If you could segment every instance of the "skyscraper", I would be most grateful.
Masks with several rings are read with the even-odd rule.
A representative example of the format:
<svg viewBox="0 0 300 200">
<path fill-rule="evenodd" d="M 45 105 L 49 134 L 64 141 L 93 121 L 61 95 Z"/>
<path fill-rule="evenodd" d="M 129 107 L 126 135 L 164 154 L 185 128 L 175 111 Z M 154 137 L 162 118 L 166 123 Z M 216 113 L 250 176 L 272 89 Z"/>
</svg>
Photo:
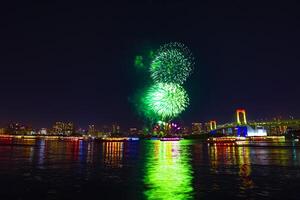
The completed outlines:
<svg viewBox="0 0 300 200">
<path fill-rule="evenodd" d="M 192 122 L 192 134 L 200 134 L 202 130 L 202 124 L 198 122 L 194 122 L 193 124 Z"/>
<path fill-rule="evenodd" d="M 72 135 L 70 134 L 74 133 L 74 124 L 71 122 L 55 122 L 52 129 L 52 133 L 56 135 Z"/>
<path fill-rule="evenodd" d="M 91 124 L 93 125 L 89 125 L 88 128 L 88 134 L 92 136 L 96 136 L 96 132 L 97 133 L 95 125 Z"/>
<path fill-rule="evenodd" d="M 112 127 L 112 134 L 115 135 L 120 133 L 120 126 L 117 124 L 113 124 Z"/>
</svg>

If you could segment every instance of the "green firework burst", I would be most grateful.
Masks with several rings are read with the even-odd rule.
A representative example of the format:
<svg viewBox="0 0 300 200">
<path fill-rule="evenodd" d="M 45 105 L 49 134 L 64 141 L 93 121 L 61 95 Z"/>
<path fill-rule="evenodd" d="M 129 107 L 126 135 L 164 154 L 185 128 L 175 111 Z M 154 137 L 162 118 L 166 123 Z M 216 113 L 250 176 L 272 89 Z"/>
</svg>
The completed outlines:
<svg viewBox="0 0 300 200">
<path fill-rule="evenodd" d="M 138 55 L 135 57 L 134 64 L 137 68 L 143 68 L 144 67 L 143 58 L 144 57 Z"/>
<path fill-rule="evenodd" d="M 155 120 L 169 120 L 178 116 L 181 112 L 185 110 L 189 103 L 189 99 L 187 94 L 184 88 L 178 84 L 168 83 L 157 83 L 153 85 L 147 90 L 146 90 L 142 97 L 142 104 L 143 113 L 149 118 Z"/>
<path fill-rule="evenodd" d="M 183 84 L 191 73 L 193 69 L 194 61 L 192 54 L 186 46 L 181 43 L 175 42 L 173 43 L 169 43 L 161 46 L 155 55 L 150 67 L 151 78 L 157 83 L 161 82 L 166 83 L 170 83 Z"/>
</svg>

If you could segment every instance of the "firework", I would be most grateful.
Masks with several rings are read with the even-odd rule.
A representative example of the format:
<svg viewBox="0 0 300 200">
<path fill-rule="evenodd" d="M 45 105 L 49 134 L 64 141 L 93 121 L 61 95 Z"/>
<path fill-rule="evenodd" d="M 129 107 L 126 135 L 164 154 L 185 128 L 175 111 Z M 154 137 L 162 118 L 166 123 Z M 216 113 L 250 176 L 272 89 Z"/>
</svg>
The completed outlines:
<svg viewBox="0 0 300 200">
<path fill-rule="evenodd" d="M 188 77 L 191 73 L 193 68 L 194 62 L 193 56 L 187 47 L 183 44 L 175 42 L 176 43 L 169 43 L 161 46 L 154 56 L 154 58 L 151 63 L 150 68 L 151 78 L 157 83 L 161 82 L 166 83 L 170 83 L 183 84 Z"/>
<path fill-rule="evenodd" d="M 138 55 L 135 57 L 134 64 L 137 68 L 143 68 L 144 67 L 143 58 L 144 57 Z"/>
<path fill-rule="evenodd" d="M 169 120 L 178 116 L 181 112 L 185 110 L 189 103 L 189 99 L 187 94 L 183 87 L 177 84 L 169 83 L 156 83 L 147 90 L 142 97 L 142 108 L 145 115 L 149 118 L 155 120 Z"/>
<path fill-rule="evenodd" d="M 149 67 L 154 57 L 154 52 L 153 50 L 149 50 L 149 51 L 140 55 L 136 55 L 134 61 L 134 66 L 139 69 L 145 69 L 145 67 Z"/>
</svg>

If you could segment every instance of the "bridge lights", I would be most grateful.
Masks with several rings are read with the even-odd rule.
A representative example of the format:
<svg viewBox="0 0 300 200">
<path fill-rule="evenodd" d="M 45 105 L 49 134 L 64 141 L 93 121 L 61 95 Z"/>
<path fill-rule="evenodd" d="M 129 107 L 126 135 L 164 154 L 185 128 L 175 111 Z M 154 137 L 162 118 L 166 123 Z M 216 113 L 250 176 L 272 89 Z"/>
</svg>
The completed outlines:
<svg viewBox="0 0 300 200">
<path fill-rule="evenodd" d="M 238 125 L 247 124 L 246 116 L 246 112 L 245 109 L 237 109 L 236 111 L 237 123 Z"/>
<path fill-rule="evenodd" d="M 218 128 L 217 127 L 216 121 L 212 120 L 208 123 L 210 123 L 210 130 L 214 130 Z"/>
</svg>

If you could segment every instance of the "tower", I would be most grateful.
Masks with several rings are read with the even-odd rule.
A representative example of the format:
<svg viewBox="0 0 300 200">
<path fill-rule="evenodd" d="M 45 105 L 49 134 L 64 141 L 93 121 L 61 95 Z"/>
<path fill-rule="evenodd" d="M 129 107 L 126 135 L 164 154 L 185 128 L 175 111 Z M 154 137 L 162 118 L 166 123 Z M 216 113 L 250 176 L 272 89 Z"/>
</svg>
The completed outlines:
<svg viewBox="0 0 300 200">
<path fill-rule="evenodd" d="M 246 112 L 245 109 L 237 109 L 236 112 L 237 124 L 239 125 L 243 125 L 247 124 L 246 116 Z"/>
<path fill-rule="evenodd" d="M 217 125 L 215 120 L 212 120 L 209 122 L 210 126 L 210 130 L 214 130 L 217 129 Z"/>
</svg>

